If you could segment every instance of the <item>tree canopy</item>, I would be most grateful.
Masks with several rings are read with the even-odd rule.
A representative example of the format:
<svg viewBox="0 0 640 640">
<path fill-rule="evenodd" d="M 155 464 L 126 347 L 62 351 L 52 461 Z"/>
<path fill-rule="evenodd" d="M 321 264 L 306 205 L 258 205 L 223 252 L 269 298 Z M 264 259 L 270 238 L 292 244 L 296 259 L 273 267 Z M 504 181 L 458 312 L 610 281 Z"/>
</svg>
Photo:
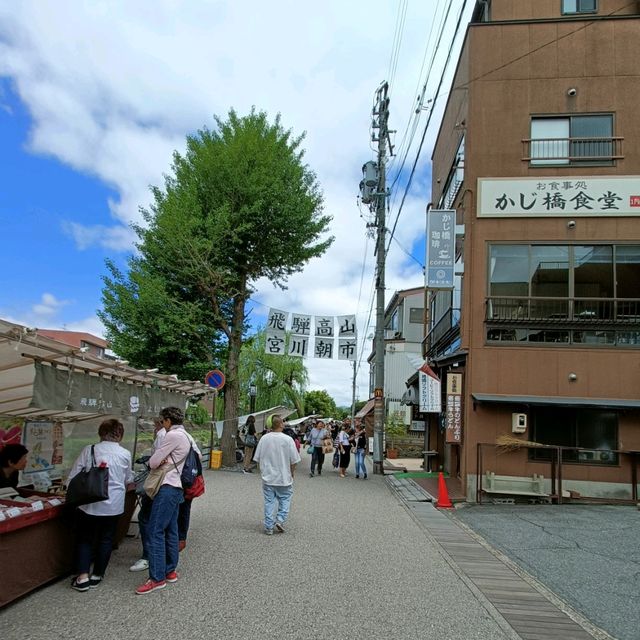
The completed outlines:
<svg viewBox="0 0 640 640">
<path fill-rule="evenodd" d="M 240 359 L 241 399 L 241 405 L 247 409 L 241 412 L 247 414 L 249 403 L 249 387 L 252 382 L 256 388 L 256 411 L 279 405 L 295 407 L 299 417 L 304 417 L 303 393 L 308 380 L 308 374 L 303 358 L 289 355 L 272 355 L 265 353 L 266 339 L 266 330 L 262 330 L 246 340 L 242 348 Z"/>
<path fill-rule="evenodd" d="M 303 161 L 302 136 L 295 137 L 282 127 L 279 115 L 271 124 L 265 113 L 253 110 L 242 118 L 232 109 L 226 120 L 216 117 L 214 129 L 204 128 L 186 139 L 186 153 L 174 153 L 171 173 L 165 176 L 164 188 L 152 187 L 153 204 L 142 212 L 146 224 L 136 226 L 138 254 L 130 258 L 128 274 L 119 271 L 108 262 L 109 274 L 104 280 L 103 311 L 99 314 L 115 351 L 135 365 L 158 366 L 163 372 L 174 373 L 178 363 L 184 369 L 223 366 L 227 378 L 224 396 L 223 465 L 235 464 L 233 437 L 237 428 L 240 381 L 238 364 L 246 328 L 245 305 L 259 279 L 266 278 L 274 285 L 285 289 L 288 276 L 300 271 L 311 258 L 321 256 L 334 240 L 327 233 L 331 218 L 323 213 L 323 198 L 314 173 Z"/>
<path fill-rule="evenodd" d="M 316 414 L 326 418 L 329 417 L 337 418 L 337 410 L 336 403 L 326 390 L 315 390 L 307 392 L 304 396 L 304 408 L 306 415 Z"/>
</svg>

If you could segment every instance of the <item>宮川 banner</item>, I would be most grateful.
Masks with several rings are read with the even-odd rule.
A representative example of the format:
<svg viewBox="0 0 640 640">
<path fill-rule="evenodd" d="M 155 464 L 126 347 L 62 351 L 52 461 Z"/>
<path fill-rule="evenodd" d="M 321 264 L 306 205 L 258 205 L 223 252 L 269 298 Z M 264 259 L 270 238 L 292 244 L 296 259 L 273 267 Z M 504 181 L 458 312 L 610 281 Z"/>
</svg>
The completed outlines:
<svg viewBox="0 0 640 640">
<path fill-rule="evenodd" d="M 265 352 L 272 355 L 289 355 L 303 357 L 311 357 L 323 359 L 355 360 L 357 348 L 357 333 L 355 321 L 355 315 L 329 316 L 315 316 L 291 313 L 271 308 L 269 312 L 266 330 L 266 343 Z"/>
</svg>

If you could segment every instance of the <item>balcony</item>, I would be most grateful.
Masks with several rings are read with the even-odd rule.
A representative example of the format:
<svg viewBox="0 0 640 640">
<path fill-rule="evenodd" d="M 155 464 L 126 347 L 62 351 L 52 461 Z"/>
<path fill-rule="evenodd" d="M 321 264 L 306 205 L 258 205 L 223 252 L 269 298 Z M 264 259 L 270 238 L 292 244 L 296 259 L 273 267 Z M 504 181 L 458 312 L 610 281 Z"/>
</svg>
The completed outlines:
<svg viewBox="0 0 640 640">
<path fill-rule="evenodd" d="M 523 161 L 529 162 L 532 166 L 541 165 L 545 166 L 554 165 L 610 164 L 615 160 L 623 159 L 623 137 L 574 137 L 569 138 L 523 139 Z"/>
<path fill-rule="evenodd" d="M 486 299 L 486 311 L 485 320 L 493 325 L 500 324 L 518 325 L 536 323 L 554 325 L 575 326 L 590 325 L 600 328 L 606 325 L 614 327 L 640 327 L 640 299 L 588 298 L 558 298 L 524 297 L 513 298 L 491 297 Z"/>
<path fill-rule="evenodd" d="M 430 358 L 438 357 L 444 353 L 447 347 L 460 334 L 460 309 L 454 308 L 449 308 L 428 333 L 423 342 L 423 354 Z"/>
</svg>

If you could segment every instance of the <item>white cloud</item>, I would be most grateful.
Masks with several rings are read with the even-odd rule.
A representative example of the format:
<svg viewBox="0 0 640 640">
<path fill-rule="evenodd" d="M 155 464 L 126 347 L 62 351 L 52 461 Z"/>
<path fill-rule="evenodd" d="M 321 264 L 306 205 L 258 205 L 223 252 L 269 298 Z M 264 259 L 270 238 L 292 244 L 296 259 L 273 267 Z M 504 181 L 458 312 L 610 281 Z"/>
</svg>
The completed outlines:
<svg viewBox="0 0 640 640">
<path fill-rule="evenodd" d="M 150 0 L 132 3 L 27 1 L 0 4 L 0 74 L 10 77 L 33 118 L 28 146 L 31 152 L 53 156 L 81 172 L 96 176 L 119 194 L 109 205 L 114 226 L 80 224 L 71 217 L 64 226 L 80 251 L 96 244 L 115 250 L 131 249 L 133 238 L 129 225 L 140 220 L 139 207 L 150 204 L 149 184 L 162 186 L 163 173 L 169 172 L 172 150 L 183 150 L 185 134 L 213 124 L 212 114 L 224 116 L 232 106 L 242 115 L 254 105 L 273 116 L 280 111 L 284 126 L 298 134 L 306 130 L 306 160 L 317 173 L 325 194 L 327 212 L 335 217 L 331 231 L 337 239 L 327 254 L 290 279 L 288 291 L 273 289 L 270 283 L 259 283 L 256 299 L 263 304 L 300 312 L 338 314 L 358 312 L 359 327 L 365 335 L 373 274 L 373 241 L 365 241 L 366 225 L 355 204 L 362 163 L 376 156 L 370 146 L 370 119 L 374 92 L 388 72 L 398 5 L 380 0 L 330 0 L 318 6 L 287 0 L 271 3 L 248 0 L 203 3 Z M 390 126 L 401 134 L 414 107 L 435 6 L 444 14 L 439 2 L 410 2 L 392 91 Z M 398 289 L 421 285 L 421 267 L 405 255 L 423 235 L 426 197 L 409 197 L 396 230 L 396 242 L 391 243 L 387 264 L 387 300 Z M 346 364 L 308 361 L 313 388 L 325 388 L 344 404 L 350 402 L 350 371 Z M 414 180 L 420 193 L 427 193 L 429 151 L 426 146 Z M 366 361 L 358 381 L 360 399 L 367 397 Z M 59 307 L 42 301 L 34 313 L 51 316 Z M 102 283 L 96 273 L 96 300 Z"/>
<path fill-rule="evenodd" d="M 33 305 L 31 310 L 35 317 L 40 317 L 44 319 L 54 317 L 60 310 L 63 307 L 71 303 L 67 300 L 58 300 L 52 293 L 43 293 L 41 299 L 40 303 Z"/>
</svg>

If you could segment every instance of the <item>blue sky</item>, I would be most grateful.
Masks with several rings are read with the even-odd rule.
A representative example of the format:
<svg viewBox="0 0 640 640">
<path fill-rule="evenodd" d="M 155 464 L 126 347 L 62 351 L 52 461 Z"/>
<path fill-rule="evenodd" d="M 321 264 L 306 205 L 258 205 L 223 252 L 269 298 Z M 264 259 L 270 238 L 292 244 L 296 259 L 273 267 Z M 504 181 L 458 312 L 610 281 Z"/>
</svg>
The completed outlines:
<svg viewBox="0 0 640 640">
<path fill-rule="evenodd" d="M 140 222 L 139 207 L 149 205 L 149 184 L 161 185 L 174 150 L 182 150 L 186 133 L 213 124 L 213 113 L 224 116 L 232 106 L 242 115 L 254 105 L 273 117 L 280 112 L 283 124 L 298 134 L 306 130 L 306 160 L 316 172 L 325 196 L 325 211 L 333 216 L 331 233 L 337 238 L 328 253 L 291 278 L 286 292 L 266 282 L 258 282 L 253 317 L 257 323 L 270 307 L 313 315 L 341 315 L 356 312 L 361 337 L 374 330 L 366 325 L 372 298 L 374 246 L 366 231 L 369 213 L 358 208 L 356 199 L 362 163 L 375 158 L 369 128 L 374 94 L 382 79 L 391 81 L 391 127 L 401 134 L 415 118 L 416 99 L 426 85 L 424 100 L 432 97 L 444 61 L 433 36 L 441 24 L 450 37 L 458 11 L 473 4 L 467 0 L 391 3 L 381 0 L 329 0 L 310 14 L 309 4 L 286 0 L 268 5 L 257 0 L 192 3 L 170 0 L 78 3 L 65 0 L 23 0 L 18 3 L 0 3 L 0 217 L 3 245 L 0 261 L 0 317 L 31 326 L 84 330 L 100 335 L 103 330 L 97 318 L 106 256 L 123 266 L 132 249 L 131 222 Z M 438 127 L 435 117 L 387 259 L 387 299 L 397 290 L 422 285 L 425 207 L 429 199 L 431 146 Z M 349 403 L 351 376 L 349 364 L 307 360 L 312 388 L 324 388 L 341 403 Z M 405 171 L 411 167 L 427 115 L 421 111 Z M 367 345 L 358 381 L 359 395 L 367 396 Z M 389 217 L 389 227 L 395 219 L 395 209 Z"/>
<path fill-rule="evenodd" d="M 13 90 L 11 80 L 0 78 L 0 164 L 3 168 L 0 195 L 0 225 L 5 239 L 0 264 L 0 306 L 2 317 L 28 321 L 31 317 L 46 322 L 48 315 L 56 329 L 65 323 L 81 321 L 94 315 L 100 303 L 100 276 L 105 272 L 104 261 L 109 256 L 123 264 L 125 253 L 108 251 L 103 247 L 93 246 L 80 250 L 65 226 L 71 220 L 87 223 L 112 224 L 107 199 L 117 197 L 117 192 L 107 187 L 100 179 L 75 171 L 55 158 L 29 152 L 27 148 L 32 120 L 26 107 Z M 42 294 L 51 294 L 62 307 L 49 300 L 52 314 L 33 312 L 33 306 L 43 304 Z"/>
</svg>

